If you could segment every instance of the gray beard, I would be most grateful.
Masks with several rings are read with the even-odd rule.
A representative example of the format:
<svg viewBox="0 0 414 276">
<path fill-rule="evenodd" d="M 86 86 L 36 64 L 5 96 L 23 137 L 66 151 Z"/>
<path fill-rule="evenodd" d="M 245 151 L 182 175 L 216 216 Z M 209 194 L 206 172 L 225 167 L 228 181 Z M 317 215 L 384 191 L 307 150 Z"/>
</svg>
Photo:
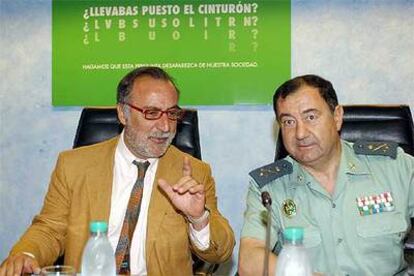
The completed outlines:
<svg viewBox="0 0 414 276">
<path fill-rule="evenodd" d="M 158 158 L 164 155 L 171 143 L 175 136 L 175 131 L 174 133 L 170 133 L 166 142 L 162 145 L 160 145 L 159 149 L 161 150 L 157 151 L 157 153 L 152 151 L 148 145 L 149 142 L 143 143 L 140 142 L 135 139 L 136 136 L 132 130 L 132 132 L 127 130 L 125 130 L 125 138 L 126 144 L 130 147 L 128 147 L 131 152 L 138 157 L 151 158 Z"/>
</svg>

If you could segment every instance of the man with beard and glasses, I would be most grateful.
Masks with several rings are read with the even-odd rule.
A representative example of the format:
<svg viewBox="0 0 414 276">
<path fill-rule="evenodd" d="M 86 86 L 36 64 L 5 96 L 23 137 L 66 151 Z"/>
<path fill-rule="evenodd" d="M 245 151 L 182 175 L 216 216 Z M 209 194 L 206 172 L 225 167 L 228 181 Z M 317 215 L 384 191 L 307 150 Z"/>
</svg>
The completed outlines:
<svg viewBox="0 0 414 276">
<path fill-rule="evenodd" d="M 339 134 L 343 119 L 343 109 L 338 103 L 336 92 L 330 82 L 316 75 L 307 75 L 294 78 L 281 85 L 274 94 L 273 105 L 282 136 L 283 143 L 290 156 L 252 171 L 247 200 L 247 206 L 241 237 L 239 260 L 239 275 L 263 275 L 265 259 L 266 210 L 261 201 L 261 192 L 268 192 L 272 200 L 271 209 L 271 225 L 270 248 L 273 252 L 268 260 L 269 275 L 274 275 L 277 265 L 277 255 L 281 249 L 282 233 L 286 227 L 302 227 L 304 231 L 304 245 L 309 255 L 313 271 L 327 275 L 405 275 L 407 266 L 404 260 L 403 247 L 404 238 L 411 227 L 410 218 L 414 217 L 414 158 L 405 152 L 394 143 L 371 143 L 363 141 L 351 143 L 341 139 Z"/>
<path fill-rule="evenodd" d="M 61 255 L 65 254 L 65 264 L 71 265 L 80 271 L 82 251 L 89 236 L 89 223 L 94 220 L 103 220 L 109 222 L 108 237 L 116 256 L 118 274 L 151 275 L 192 275 L 192 253 L 210 263 L 224 262 L 230 257 L 235 243 L 233 232 L 227 221 L 218 211 L 214 182 L 209 165 L 179 150 L 171 144 L 176 132 L 177 122 L 183 116 L 183 111 L 178 105 L 179 92 L 171 77 L 159 67 L 141 67 L 130 72 L 118 83 L 117 106 L 118 118 L 125 128 L 119 136 L 101 143 L 60 153 L 41 213 L 35 217 L 31 226 L 11 251 L 9 256 L 0 267 L 0 276 L 39 272 L 39 267 L 52 264 Z M 140 193 L 132 195 L 139 177 L 142 181 Z M 136 211 L 135 224 L 128 220 L 133 217 L 131 208 Z M 134 206 L 131 199 L 139 200 Z"/>
</svg>

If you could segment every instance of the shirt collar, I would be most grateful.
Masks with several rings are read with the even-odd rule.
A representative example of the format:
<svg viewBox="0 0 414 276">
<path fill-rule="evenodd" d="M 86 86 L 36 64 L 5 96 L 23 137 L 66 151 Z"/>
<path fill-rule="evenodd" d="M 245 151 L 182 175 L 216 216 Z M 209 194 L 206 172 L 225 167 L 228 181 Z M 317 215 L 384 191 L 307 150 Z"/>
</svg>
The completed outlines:
<svg viewBox="0 0 414 276">
<path fill-rule="evenodd" d="M 347 174 L 360 175 L 369 174 L 369 170 L 366 165 L 362 162 L 361 161 L 355 153 L 354 149 L 353 148 L 353 143 L 343 140 L 341 140 L 342 147 L 341 166 Z"/>
<path fill-rule="evenodd" d="M 342 148 L 340 166 L 340 170 L 343 169 L 346 174 L 353 174 L 358 175 L 369 174 L 369 170 L 364 163 L 360 161 L 354 152 L 353 147 L 353 143 L 341 139 L 341 146 Z M 292 176 L 295 181 L 293 182 L 298 185 L 305 184 L 311 182 L 312 177 L 299 163 L 289 156 L 287 156 L 286 159 L 293 164 L 293 169 Z"/>
<path fill-rule="evenodd" d="M 288 161 L 293 165 L 292 179 L 294 184 L 298 185 L 302 185 L 307 183 L 311 181 L 310 180 L 309 178 L 311 177 L 307 171 L 303 169 L 301 165 L 295 160 L 290 156 L 287 156 L 286 159 Z"/>
</svg>

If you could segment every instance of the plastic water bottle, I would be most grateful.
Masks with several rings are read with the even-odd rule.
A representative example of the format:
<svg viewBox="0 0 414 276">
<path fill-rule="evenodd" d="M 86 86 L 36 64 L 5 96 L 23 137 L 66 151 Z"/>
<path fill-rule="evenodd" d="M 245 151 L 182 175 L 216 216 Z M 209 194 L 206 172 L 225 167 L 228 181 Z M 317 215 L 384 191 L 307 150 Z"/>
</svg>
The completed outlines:
<svg viewBox="0 0 414 276">
<path fill-rule="evenodd" d="M 283 236 L 284 240 L 283 247 L 278 257 L 277 261 L 276 276 L 308 276 L 312 275 L 312 271 L 309 259 L 305 248 L 303 245 L 304 229 L 300 227 L 289 227 L 283 230 Z"/>
<path fill-rule="evenodd" d="M 116 276 L 116 266 L 115 261 L 114 252 L 110 243 L 107 237 L 107 233 L 108 227 L 107 223 L 103 221 L 94 221 L 90 223 L 90 237 L 84 249 L 82 260 L 82 265 L 81 276 Z"/>
</svg>

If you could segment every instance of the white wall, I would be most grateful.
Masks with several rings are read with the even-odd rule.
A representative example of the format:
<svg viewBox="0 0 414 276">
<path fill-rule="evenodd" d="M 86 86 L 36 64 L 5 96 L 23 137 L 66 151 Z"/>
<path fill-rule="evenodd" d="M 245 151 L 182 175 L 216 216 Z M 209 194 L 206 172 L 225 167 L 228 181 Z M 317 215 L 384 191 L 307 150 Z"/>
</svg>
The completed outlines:
<svg viewBox="0 0 414 276">
<path fill-rule="evenodd" d="M 6 257 L 10 248 L 29 225 L 32 218 L 40 209 L 58 152 L 71 147 L 80 111 L 79 107 L 67 108 L 55 108 L 51 106 L 51 1 L 0 0 L 0 260 Z M 304 1 L 292 0 L 292 75 L 316 73 L 332 81 L 343 104 L 366 103 L 409 104 L 414 112 L 414 101 L 412 95 L 414 86 L 414 1 L 332 1 L 314 0 Z M 274 150 L 274 127 L 271 106 L 255 106 L 199 107 L 203 159 L 211 164 L 216 180 L 220 208 L 233 227 L 238 241 L 242 223 L 248 171 L 272 161 Z M 232 261 L 220 268 L 219 275 L 233 274 L 237 263 L 237 247 Z"/>
</svg>

